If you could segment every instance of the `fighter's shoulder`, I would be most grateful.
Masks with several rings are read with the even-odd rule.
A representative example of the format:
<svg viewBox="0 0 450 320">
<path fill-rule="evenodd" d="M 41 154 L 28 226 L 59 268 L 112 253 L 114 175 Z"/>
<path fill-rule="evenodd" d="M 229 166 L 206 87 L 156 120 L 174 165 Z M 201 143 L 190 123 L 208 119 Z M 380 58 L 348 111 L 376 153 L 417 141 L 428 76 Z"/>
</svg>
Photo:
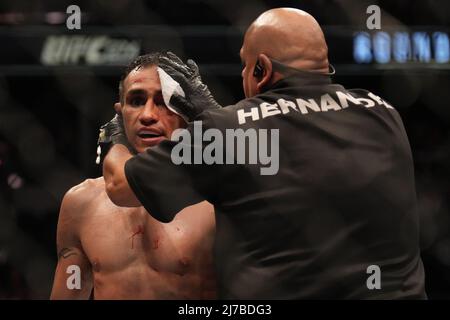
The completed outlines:
<svg viewBox="0 0 450 320">
<path fill-rule="evenodd" d="M 214 206 L 206 201 L 205 201 L 189 206 L 183 209 L 178 213 L 174 219 L 174 221 L 177 221 L 183 224 L 194 225 L 202 228 L 206 228 L 205 231 L 215 227 L 215 215 Z"/>
<path fill-rule="evenodd" d="M 74 208 L 74 207 L 79 209 L 87 205 L 94 199 L 100 195 L 104 191 L 105 187 L 105 183 L 103 177 L 92 179 L 87 179 L 75 186 L 69 189 L 66 193 L 63 199 L 62 207 L 69 208 Z"/>
</svg>

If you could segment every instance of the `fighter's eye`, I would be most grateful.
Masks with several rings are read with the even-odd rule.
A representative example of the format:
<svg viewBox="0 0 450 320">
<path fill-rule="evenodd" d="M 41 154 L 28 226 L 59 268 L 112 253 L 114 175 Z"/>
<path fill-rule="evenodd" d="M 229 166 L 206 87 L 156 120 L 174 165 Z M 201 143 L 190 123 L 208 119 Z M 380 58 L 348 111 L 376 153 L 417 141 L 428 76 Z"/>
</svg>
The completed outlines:
<svg viewBox="0 0 450 320">
<path fill-rule="evenodd" d="M 143 97 L 133 97 L 128 100 L 130 101 L 128 101 L 131 106 L 138 106 L 145 105 L 146 101 L 147 100 Z"/>
<path fill-rule="evenodd" d="M 166 107 L 164 106 L 166 106 L 163 98 L 162 94 L 159 94 L 155 95 L 154 99 L 154 103 L 158 106 Z"/>
</svg>

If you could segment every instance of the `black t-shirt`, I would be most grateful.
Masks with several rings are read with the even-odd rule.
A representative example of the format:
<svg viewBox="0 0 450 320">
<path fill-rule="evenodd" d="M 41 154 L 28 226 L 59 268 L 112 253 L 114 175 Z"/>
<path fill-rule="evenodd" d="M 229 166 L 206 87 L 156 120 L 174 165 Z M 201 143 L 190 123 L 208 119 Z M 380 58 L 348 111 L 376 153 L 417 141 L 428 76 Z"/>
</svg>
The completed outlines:
<svg viewBox="0 0 450 320">
<path fill-rule="evenodd" d="M 273 165 L 271 175 L 261 175 L 261 168 L 270 166 L 265 162 L 216 164 L 174 164 L 170 153 L 178 144 L 173 141 L 166 141 L 129 160 L 125 168 L 127 178 L 138 199 L 154 217 L 164 222 L 170 221 L 181 209 L 206 199 L 214 205 L 216 214 L 215 262 L 220 298 L 241 299 L 296 299 L 309 298 L 364 299 L 425 298 L 423 265 L 420 258 L 417 208 L 412 157 L 408 140 L 400 116 L 394 108 L 377 96 L 365 90 L 348 90 L 340 85 L 332 84 L 328 76 L 292 76 L 279 81 L 264 93 L 221 109 L 203 112 L 197 120 L 202 121 L 203 130 L 216 127 L 226 138 L 229 129 L 255 129 L 259 148 L 265 140 L 275 154 L 278 145 L 279 166 Z M 210 136 L 208 141 L 193 143 L 183 139 L 183 145 L 194 153 L 205 149 L 212 140 Z M 278 128 L 279 142 L 271 146 L 269 133 L 264 141 L 261 136 Z M 187 130 L 193 137 L 195 129 L 192 122 Z M 229 153 L 230 149 L 224 145 L 222 152 Z M 379 268 L 377 273 L 371 268 Z"/>
</svg>

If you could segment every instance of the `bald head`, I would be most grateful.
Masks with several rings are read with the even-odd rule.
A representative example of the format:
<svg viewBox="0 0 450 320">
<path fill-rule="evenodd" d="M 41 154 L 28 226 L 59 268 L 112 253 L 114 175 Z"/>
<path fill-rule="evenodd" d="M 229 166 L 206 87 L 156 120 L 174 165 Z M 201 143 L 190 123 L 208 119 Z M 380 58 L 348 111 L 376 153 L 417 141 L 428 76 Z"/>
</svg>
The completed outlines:
<svg viewBox="0 0 450 320">
<path fill-rule="evenodd" d="M 251 25 L 246 32 L 242 49 L 246 56 L 253 56 L 257 58 L 259 54 L 264 54 L 283 63 L 295 68 L 318 72 L 328 72 L 328 50 L 323 33 L 317 21 L 309 14 L 301 10 L 289 8 L 279 8 L 269 10 L 260 15 Z"/>
</svg>

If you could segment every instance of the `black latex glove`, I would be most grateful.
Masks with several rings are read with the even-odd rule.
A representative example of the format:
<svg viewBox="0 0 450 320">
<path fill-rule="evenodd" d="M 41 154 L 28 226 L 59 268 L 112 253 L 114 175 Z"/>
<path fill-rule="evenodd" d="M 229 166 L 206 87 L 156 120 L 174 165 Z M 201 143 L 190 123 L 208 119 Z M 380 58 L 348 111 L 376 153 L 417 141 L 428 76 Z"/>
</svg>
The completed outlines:
<svg viewBox="0 0 450 320">
<path fill-rule="evenodd" d="M 188 121 L 192 121 L 201 113 L 205 110 L 221 108 L 221 106 L 216 102 L 208 88 L 202 81 L 197 64 L 193 60 L 189 59 L 185 65 L 181 59 L 169 51 L 167 55 L 159 58 L 159 66 L 180 85 L 184 92 L 186 97 L 174 94 L 171 98 L 170 103 L 178 112 L 186 117 Z"/>
<path fill-rule="evenodd" d="M 129 142 L 126 136 L 123 124 L 123 119 L 121 114 L 116 114 L 110 121 L 100 127 L 100 130 L 98 140 L 97 156 L 96 163 L 99 164 L 101 163 L 109 150 L 113 145 L 118 144 L 123 144 L 129 149 L 131 153 L 135 154 L 136 152 Z"/>
</svg>

